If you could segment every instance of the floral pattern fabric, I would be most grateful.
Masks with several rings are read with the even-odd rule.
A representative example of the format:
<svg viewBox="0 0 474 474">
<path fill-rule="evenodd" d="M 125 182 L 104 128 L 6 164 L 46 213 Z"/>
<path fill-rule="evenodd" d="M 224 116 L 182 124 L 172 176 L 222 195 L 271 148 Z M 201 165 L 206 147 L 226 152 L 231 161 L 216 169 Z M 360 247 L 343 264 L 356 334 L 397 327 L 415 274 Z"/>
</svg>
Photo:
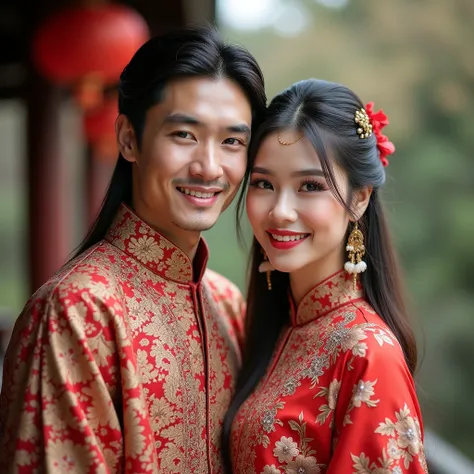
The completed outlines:
<svg viewBox="0 0 474 474">
<path fill-rule="evenodd" d="M 183 252 L 143 222 L 128 207 L 122 206 L 105 240 L 101 242 L 63 268 L 32 297 L 17 321 L 5 358 L 3 387 L 0 399 L 0 473 L 38 473 L 49 472 L 72 473 L 222 473 L 219 442 L 222 422 L 230 399 L 241 358 L 243 299 L 236 287 L 222 277 L 206 268 L 207 248 L 204 242 L 200 242 L 194 265 Z"/>
<path fill-rule="evenodd" d="M 291 325 L 284 330 L 266 374 L 253 393 L 240 408 L 233 423 L 231 438 L 231 450 L 234 474 L 415 474 L 428 473 L 423 450 L 423 428 L 413 380 L 405 362 L 401 347 L 387 326 L 364 299 L 360 285 L 354 289 L 352 277 L 344 272 L 339 272 L 318 285 L 305 296 L 297 308 L 292 308 Z"/>
</svg>

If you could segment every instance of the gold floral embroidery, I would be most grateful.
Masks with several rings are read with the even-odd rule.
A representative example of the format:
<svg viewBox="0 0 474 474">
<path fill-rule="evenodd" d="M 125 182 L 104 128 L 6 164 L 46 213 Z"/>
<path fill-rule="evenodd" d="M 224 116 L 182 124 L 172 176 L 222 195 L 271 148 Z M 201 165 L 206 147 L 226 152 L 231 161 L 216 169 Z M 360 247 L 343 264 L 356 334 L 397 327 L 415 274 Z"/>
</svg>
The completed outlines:
<svg viewBox="0 0 474 474">
<path fill-rule="evenodd" d="M 81 471 L 87 471 L 94 461 L 95 456 L 95 452 L 90 450 L 87 446 L 76 444 L 69 440 L 57 440 L 52 442 L 48 445 L 47 450 L 49 457 L 49 468 L 52 472 L 77 473 Z"/>
<path fill-rule="evenodd" d="M 364 357 L 366 354 L 367 344 L 359 342 L 367 338 L 363 327 L 355 326 L 349 328 L 339 328 L 332 332 L 328 339 L 326 346 L 326 350 L 330 355 L 333 364 L 341 352 L 346 352 L 351 351 L 354 356 Z"/>
<path fill-rule="evenodd" d="M 284 408 L 284 402 L 276 401 L 274 406 L 264 412 L 261 420 L 262 430 L 268 434 L 259 433 L 257 442 L 267 448 L 270 443 L 270 439 L 268 435 L 276 430 L 275 425 L 283 426 L 283 424 L 280 420 L 276 418 L 278 411 Z"/>
<path fill-rule="evenodd" d="M 404 459 L 405 466 L 407 469 L 414 456 L 418 455 L 422 451 L 421 432 L 419 421 L 410 415 L 410 411 L 407 405 L 405 404 L 404 408 L 395 413 L 396 422 L 394 422 L 388 418 L 386 418 L 385 423 L 380 423 L 375 432 L 396 439 L 397 445 L 400 449 L 400 457 Z"/>
<path fill-rule="evenodd" d="M 374 329 L 374 337 L 381 347 L 385 343 L 387 343 L 393 346 L 394 344 L 394 337 L 389 335 L 387 332 L 379 328 L 378 329 L 376 333 Z"/>
<path fill-rule="evenodd" d="M 341 385 L 341 382 L 335 379 L 330 383 L 329 387 L 321 387 L 320 391 L 312 398 L 323 397 L 327 398 L 327 404 L 322 404 L 319 408 L 320 413 L 315 420 L 322 426 L 326 421 L 333 413 L 336 408 L 338 398 Z M 329 425 L 331 429 L 334 425 L 334 418 L 331 418 L 330 424 Z"/>
<path fill-rule="evenodd" d="M 282 421 L 276 418 L 277 412 L 284 407 L 284 403 L 278 401 L 273 408 L 269 409 L 263 414 L 262 421 L 262 426 L 263 430 L 267 433 L 274 432 L 275 430 L 275 424 L 282 426 Z"/>
<path fill-rule="evenodd" d="M 400 468 L 391 469 L 391 461 L 387 457 L 386 453 L 384 451 L 382 454 L 382 458 L 379 458 L 380 467 L 375 462 L 371 463 L 370 459 L 363 452 L 358 456 L 351 455 L 353 462 L 354 462 L 353 467 L 355 470 L 355 474 L 403 474 Z"/>
<path fill-rule="evenodd" d="M 169 278 L 178 281 L 184 281 L 192 279 L 192 268 L 188 267 L 186 264 L 187 257 L 179 253 L 175 253 L 167 260 L 165 270 Z"/>
<path fill-rule="evenodd" d="M 213 407 L 208 416 L 208 426 L 210 441 L 211 470 L 218 473 L 221 469 L 221 452 L 220 445 L 223 420 L 229 405 L 240 365 L 240 354 L 238 340 L 238 335 L 234 333 L 231 323 L 236 314 L 233 309 L 241 308 L 241 304 L 235 296 L 233 287 L 229 284 L 222 286 L 222 277 L 218 277 L 213 271 L 206 271 L 201 299 L 204 313 L 208 316 L 204 321 L 207 331 L 208 349 L 207 353 L 208 373 L 207 387 L 209 404 Z M 227 319 L 221 316 L 228 315 Z M 213 288 L 212 293 L 209 288 Z"/>
<path fill-rule="evenodd" d="M 292 437 L 286 438 L 288 437 L 283 436 L 280 440 L 276 442 L 275 447 L 273 451 L 274 456 L 277 458 L 279 463 L 289 462 L 293 460 L 299 453 L 298 444 L 294 442 Z"/>
<path fill-rule="evenodd" d="M 298 417 L 298 421 L 290 420 L 288 422 L 290 428 L 298 433 L 299 443 L 294 442 L 292 437 L 288 437 L 282 436 L 280 440 L 276 442 L 273 450 L 273 454 L 280 464 L 277 469 L 274 464 L 265 466 L 263 472 L 281 472 L 282 469 L 285 474 L 320 474 L 323 465 L 318 463 L 315 456 L 316 452 L 311 448 L 309 443 L 314 440 L 306 436 L 306 423 L 304 420 L 304 414 L 302 411 Z"/>
<path fill-rule="evenodd" d="M 150 236 L 148 237 L 144 236 L 137 239 L 133 237 L 130 239 L 129 248 L 130 252 L 134 254 L 140 262 L 146 263 L 159 260 L 163 257 L 163 252 L 154 239 Z"/>
<path fill-rule="evenodd" d="M 361 474 L 398 473 L 402 474 L 403 470 L 399 462 L 403 462 L 404 469 L 409 469 L 412 462 L 417 458 L 423 470 L 427 472 L 426 464 L 423 452 L 423 447 L 421 439 L 421 428 L 418 420 L 410 415 L 410 411 L 406 403 L 404 408 L 395 413 L 395 422 L 386 417 L 385 422 L 381 422 L 375 432 L 381 435 L 389 437 L 386 447 L 382 452 L 382 456 L 375 461 L 371 462 L 370 458 L 363 453 L 358 456 L 351 454 L 356 474 Z"/>
<path fill-rule="evenodd" d="M 153 474 L 160 472 L 197 472 L 221 472 L 219 448 L 222 421 L 228 406 L 240 360 L 238 337 L 230 323 L 241 318 L 242 297 L 232 284 L 214 272 L 201 280 L 193 296 L 191 261 L 182 252 L 140 220 L 123 205 L 104 242 L 64 268 L 32 298 L 19 320 L 5 364 L 5 375 L 2 396 L 0 450 L 0 472 L 8 472 L 12 462 L 34 472 L 40 465 L 49 463 L 51 472 L 91 472 L 116 474 L 118 469 Z M 202 242 L 200 265 L 205 266 L 206 247 Z M 74 443 L 67 436 L 72 428 L 75 432 Z M 202 327 L 198 325 L 197 312 L 202 320 Z M 41 449 L 42 445 L 47 449 L 46 459 Z"/>
<path fill-rule="evenodd" d="M 353 392 L 352 405 L 359 408 L 364 402 L 368 407 L 375 407 L 380 400 L 371 400 L 371 397 L 375 394 L 374 387 L 378 380 L 372 381 L 374 382 L 360 380 L 353 388 Z"/>
<path fill-rule="evenodd" d="M 281 474 L 281 472 L 280 470 L 276 468 L 276 466 L 272 464 L 273 465 L 268 465 L 264 467 L 264 469 L 261 474 Z"/>
<path fill-rule="evenodd" d="M 167 427 L 172 424 L 176 421 L 176 414 L 173 409 L 169 402 L 164 398 L 156 398 L 153 394 L 150 398 L 151 402 L 151 406 L 150 415 L 152 420 L 152 424 L 155 432 L 157 433 L 161 432 L 162 429 Z"/>
<path fill-rule="evenodd" d="M 313 320 L 335 310 L 350 301 L 356 300 L 362 297 L 362 289 L 360 283 L 354 291 L 353 286 L 353 281 L 346 272 L 340 272 L 323 282 L 312 290 L 303 298 L 298 307 L 296 318 L 297 324 L 303 324 Z"/>
<path fill-rule="evenodd" d="M 146 384 L 150 383 L 158 379 L 158 370 L 157 366 L 149 361 L 148 356 L 148 351 L 137 349 L 137 361 L 140 369 L 141 377 L 142 382 Z"/>
<path fill-rule="evenodd" d="M 296 379 L 292 377 L 291 377 L 283 384 L 283 388 L 282 395 L 285 396 L 289 396 L 294 394 L 299 386 L 301 386 L 301 381 Z"/>
<path fill-rule="evenodd" d="M 322 353 L 324 354 L 314 356 L 309 367 L 302 372 L 302 376 L 311 379 L 311 388 L 313 388 L 317 385 L 319 381 L 319 377 L 320 377 L 324 374 L 326 370 L 330 365 L 329 355 Z"/>
<path fill-rule="evenodd" d="M 145 265 L 150 270 L 159 274 L 162 278 L 184 283 L 191 282 L 193 274 L 193 264 L 185 253 L 142 221 L 126 206 L 122 205 L 119 210 L 106 238 L 111 244 L 125 252 Z M 207 253 L 207 246 L 201 239 L 200 248 L 204 248 Z"/>
<path fill-rule="evenodd" d="M 350 412 L 355 408 L 360 408 L 364 403 L 367 407 L 372 408 L 376 407 L 380 400 L 372 400 L 371 397 L 375 395 L 374 387 L 378 380 L 372 382 L 368 381 L 359 380 L 359 382 L 353 386 L 353 395 L 345 416 L 343 423 L 343 426 L 347 425 L 352 423 L 350 416 Z"/>
<path fill-rule="evenodd" d="M 182 450 L 177 443 L 170 443 L 163 448 L 161 455 L 162 466 L 166 466 L 166 472 L 180 474 L 186 471 L 186 467 L 185 456 Z"/>
<path fill-rule="evenodd" d="M 286 474 L 321 474 L 321 469 L 317 462 L 316 458 L 312 456 L 305 457 L 299 454 L 295 460 L 289 463 L 286 469 Z"/>
</svg>

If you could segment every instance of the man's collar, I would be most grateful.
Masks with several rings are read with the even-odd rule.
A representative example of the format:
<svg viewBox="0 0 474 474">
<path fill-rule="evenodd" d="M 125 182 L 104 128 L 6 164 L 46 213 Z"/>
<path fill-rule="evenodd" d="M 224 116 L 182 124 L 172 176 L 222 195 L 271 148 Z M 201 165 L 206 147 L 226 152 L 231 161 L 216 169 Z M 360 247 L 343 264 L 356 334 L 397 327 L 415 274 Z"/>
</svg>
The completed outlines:
<svg viewBox="0 0 474 474">
<path fill-rule="evenodd" d="M 200 240 L 193 263 L 189 258 L 187 254 L 141 219 L 126 205 L 122 204 L 119 209 L 111 226 L 106 235 L 106 240 L 142 264 L 154 273 L 166 279 L 182 283 L 191 283 L 200 281 L 205 271 L 209 253 L 208 248 L 204 240 Z M 195 275 L 193 279 L 193 267 Z"/>
</svg>

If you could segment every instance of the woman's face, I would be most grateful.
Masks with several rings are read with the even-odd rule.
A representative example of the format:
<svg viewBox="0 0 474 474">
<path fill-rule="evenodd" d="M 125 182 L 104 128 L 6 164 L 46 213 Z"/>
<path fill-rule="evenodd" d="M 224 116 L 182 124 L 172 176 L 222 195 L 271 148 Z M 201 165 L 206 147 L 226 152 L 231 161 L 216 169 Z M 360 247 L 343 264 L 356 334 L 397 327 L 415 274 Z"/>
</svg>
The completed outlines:
<svg viewBox="0 0 474 474">
<path fill-rule="evenodd" d="M 290 145 L 282 145 L 279 141 L 277 132 L 266 136 L 260 147 L 251 174 L 246 203 L 248 216 L 256 238 L 264 249 L 272 265 L 279 271 L 291 273 L 309 271 L 313 278 L 317 275 L 322 279 L 342 269 L 344 261 L 345 236 L 350 217 L 346 209 L 335 197 L 324 176 L 320 161 L 310 141 L 304 137 Z M 349 196 L 348 178 L 342 170 L 334 166 L 335 181 L 339 191 L 346 201 Z M 298 131 L 282 131 L 280 136 L 283 141 L 291 142 L 298 138 Z"/>
</svg>

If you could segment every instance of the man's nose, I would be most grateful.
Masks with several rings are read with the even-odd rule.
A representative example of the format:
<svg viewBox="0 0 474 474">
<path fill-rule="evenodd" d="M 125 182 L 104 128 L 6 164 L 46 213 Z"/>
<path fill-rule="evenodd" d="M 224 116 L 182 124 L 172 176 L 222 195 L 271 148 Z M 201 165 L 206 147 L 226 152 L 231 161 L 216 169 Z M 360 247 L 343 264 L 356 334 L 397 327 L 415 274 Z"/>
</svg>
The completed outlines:
<svg viewBox="0 0 474 474">
<path fill-rule="evenodd" d="M 220 178 L 224 175 L 221 163 L 220 151 L 218 145 L 211 143 L 207 143 L 202 146 L 200 150 L 198 150 L 197 154 L 190 167 L 190 171 L 191 175 L 200 177 L 204 180 L 209 181 L 215 180 Z"/>
</svg>

